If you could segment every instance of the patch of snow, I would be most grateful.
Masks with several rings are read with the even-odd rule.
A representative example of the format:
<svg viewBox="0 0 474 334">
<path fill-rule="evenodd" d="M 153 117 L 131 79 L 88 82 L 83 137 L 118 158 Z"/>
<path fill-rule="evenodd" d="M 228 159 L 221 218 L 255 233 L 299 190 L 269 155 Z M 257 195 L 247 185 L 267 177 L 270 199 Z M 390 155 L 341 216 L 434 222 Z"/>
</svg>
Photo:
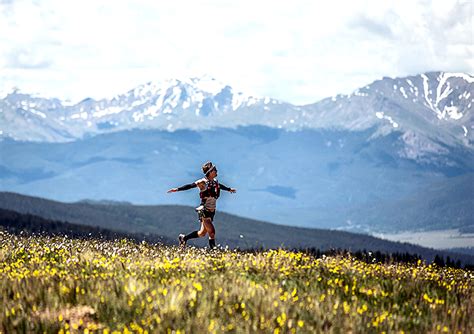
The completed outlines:
<svg viewBox="0 0 474 334">
<path fill-rule="evenodd" d="M 441 100 L 445 98 L 451 94 L 453 90 L 449 88 L 451 87 L 450 86 L 449 82 L 446 82 L 450 76 L 445 73 L 443 73 L 439 82 L 437 89 L 437 98 L 435 104 L 435 106 L 437 106 Z M 446 89 L 443 90 L 443 86 L 446 84 Z"/>
<path fill-rule="evenodd" d="M 185 109 L 189 108 L 190 104 L 189 100 L 187 98 L 187 100 L 183 102 L 182 107 L 184 109 Z"/>
<path fill-rule="evenodd" d="M 167 130 L 170 131 L 173 129 L 173 124 L 169 123 L 167 127 Z"/>
<path fill-rule="evenodd" d="M 393 87 L 394 90 L 397 90 L 397 85 L 394 84 Z"/>
<path fill-rule="evenodd" d="M 334 96 L 330 98 L 332 99 L 331 100 L 334 102 L 338 99 L 336 98 L 338 97 Z"/>
<path fill-rule="evenodd" d="M 401 88 L 399 89 L 402 94 L 404 97 L 404 98 L 408 98 L 408 97 L 403 87 L 399 87 Z"/>
<path fill-rule="evenodd" d="M 251 96 L 251 97 L 248 98 L 247 102 L 247 106 L 250 106 L 256 103 L 259 100 L 256 98 Z"/>
<path fill-rule="evenodd" d="M 108 107 L 108 108 L 94 112 L 92 115 L 93 117 L 100 118 L 105 116 L 108 115 L 120 113 L 120 112 L 124 110 L 120 107 Z"/>
<path fill-rule="evenodd" d="M 215 79 L 211 77 L 206 76 L 202 78 L 193 78 L 192 80 L 193 86 L 200 90 L 210 94 L 215 95 L 219 93 L 224 87 L 224 84 L 221 83 Z"/>
<path fill-rule="evenodd" d="M 458 112 L 458 108 L 455 106 L 449 106 L 451 107 L 446 106 L 443 111 L 443 116 L 446 114 L 448 114 L 452 119 L 457 120 L 459 119 L 464 115 L 460 112 Z"/>
<path fill-rule="evenodd" d="M 464 131 L 464 136 L 467 137 L 468 131 L 467 129 L 463 124 L 462 127 Z"/>
<path fill-rule="evenodd" d="M 394 128 L 398 128 L 399 124 L 398 126 L 398 123 L 393 120 L 392 117 L 388 116 L 384 116 L 384 118 L 388 120 Z"/>
<path fill-rule="evenodd" d="M 174 86 L 172 90 L 172 94 L 168 101 L 167 101 L 171 108 L 176 108 L 176 107 L 178 104 L 180 98 L 181 92 L 181 88 L 177 86 Z"/>
<path fill-rule="evenodd" d="M 92 122 L 90 121 L 88 121 L 87 124 L 88 127 L 91 127 L 92 126 Z"/>
<path fill-rule="evenodd" d="M 133 95 L 140 98 L 143 101 L 150 97 L 160 94 L 161 95 L 165 92 L 166 92 L 168 88 L 174 86 L 178 82 L 174 79 L 169 79 L 158 83 L 152 82 L 150 82 L 137 88 L 133 91 Z"/>
<path fill-rule="evenodd" d="M 82 113 L 78 113 L 71 115 L 71 117 L 69 118 L 73 119 L 77 119 L 81 118 L 85 120 L 89 117 L 88 116 L 87 112 L 80 112 Z"/>
<path fill-rule="evenodd" d="M 363 96 L 368 96 L 368 94 L 366 93 L 361 92 L 360 90 L 355 90 L 357 91 L 354 91 L 353 95 L 356 96 L 365 97 Z"/>
<path fill-rule="evenodd" d="M 391 116 L 385 116 L 383 112 L 376 112 L 376 117 L 380 119 L 385 119 L 389 121 L 394 128 L 398 128 L 399 124 L 393 120 Z"/>
<path fill-rule="evenodd" d="M 264 104 L 268 104 L 270 102 L 270 98 L 269 97 L 265 97 L 264 100 Z"/>
<path fill-rule="evenodd" d="M 164 94 L 161 94 L 154 104 L 157 110 L 161 109 L 163 105 L 164 101 Z"/>
<path fill-rule="evenodd" d="M 27 110 L 34 114 L 43 118 L 44 120 L 46 117 L 46 116 L 43 112 L 32 110 Z"/>
<path fill-rule="evenodd" d="M 244 94 L 240 93 L 236 94 L 233 94 L 232 97 L 232 110 L 234 111 L 240 107 L 247 98 Z"/>
<path fill-rule="evenodd" d="M 441 77 L 440 82 L 437 88 L 437 96 L 436 101 L 434 106 L 428 96 L 433 92 L 428 90 L 428 79 L 426 75 L 422 73 L 423 83 L 424 87 L 425 99 L 428 104 L 427 106 L 433 111 L 435 112 L 438 119 L 444 119 L 448 114 L 450 118 L 457 120 L 462 117 L 462 113 L 458 113 L 457 107 L 451 106 L 445 106 L 442 112 L 438 107 L 438 103 L 443 99 L 450 95 L 453 90 L 449 87 L 449 83 L 447 83 L 446 87 L 443 91 L 443 87 L 448 77 L 452 77 L 452 75 L 444 73 Z"/>
<path fill-rule="evenodd" d="M 454 77 L 461 78 L 468 82 L 469 83 L 474 83 L 474 77 L 467 74 L 461 73 L 450 72 L 452 73 L 447 72 L 449 73 L 444 73 L 445 76 L 447 76 L 447 78 Z"/>
<path fill-rule="evenodd" d="M 173 109 L 168 106 L 167 106 L 163 109 L 162 113 L 163 111 L 163 114 L 168 114 L 172 113 Z"/>
<path fill-rule="evenodd" d="M 138 112 L 134 112 L 132 115 L 133 118 L 135 122 L 143 122 L 144 118 L 144 117 L 143 113 Z"/>
<path fill-rule="evenodd" d="M 423 80 L 423 84 L 425 99 L 428 104 L 429 107 L 433 110 L 434 110 L 433 106 L 429 98 L 429 93 L 428 78 L 425 74 L 421 74 L 421 76 Z"/>
<path fill-rule="evenodd" d="M 197 92 L 192 95 L 192 101 L 198 103 L 200 103 L 200 108 L 202 105 L 202 101 L 204 100 L 204 96 L 202 92 Z"/>
<path fill-rule="evenodd" d="M 156 108 L 158 107 L 152 105 L 152 106 L 147 107 L 143 112 L 143 116 L 149 116 L 149 119 L 152 119 L 158 116 L 159 112 L 159 108 Z"/>
<path fill-rule="evenodd" d="M 131 108 L 135 107 L 144 103 L 144 100 L 142 99 L 138 99 L 134 101 L 133 101 L 131 105 L 130 106 Z"/>
<path fill-rule="evenodd" d="M 461 99 L 461 97 L 465 99 L 469 99 L 471 94 L 470 92 L 466 91 L 460 96 Z"/>
</svg>

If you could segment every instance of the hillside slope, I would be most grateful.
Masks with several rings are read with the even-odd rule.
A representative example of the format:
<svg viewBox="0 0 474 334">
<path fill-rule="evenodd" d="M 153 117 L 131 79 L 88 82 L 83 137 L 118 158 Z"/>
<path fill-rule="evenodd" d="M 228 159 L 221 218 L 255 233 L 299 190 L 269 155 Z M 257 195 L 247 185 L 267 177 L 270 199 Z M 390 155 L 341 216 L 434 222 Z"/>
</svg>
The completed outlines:
<svg viewBox="0 0 474 334">
<path fill-rule="evenodd" d="M 124 233 L 161 236 L 165 239 L 175 240 L 178 234 L 184 232 L 190 232 L 199 228 L 196 215 L 193 208 L 181 206 L 137 206 L 122 204 L 63 203 L 11 193 L 0 193 L 0 208 L 36 215 L 51 220 L 67 221 L 71 223 L 103 228 Z M 234 248 L 276 248 L 280 247 L 293 248 L 313 248 L 324 250 L 335 248 L 354 251 L 361 250 L 381 251 L 387 253 L 406 253 L 417 254 L 430 261 L 438 254 L 449 256 L 454 259 L 458 259 L 467 264 L 474 263 L 474 257 L 466 255 L 431 249 L 404 243 L 400 243 L 384 240 L 366 235 L 346 232 L 317 229 L 300 228 L 273 224 L 244 218 L 220 212 L 216 216 L 216 237 L 219 245 Z M 190 244 L 201 246 L 207 245 L 207 239 L 191 240 Z"/>
</svg>

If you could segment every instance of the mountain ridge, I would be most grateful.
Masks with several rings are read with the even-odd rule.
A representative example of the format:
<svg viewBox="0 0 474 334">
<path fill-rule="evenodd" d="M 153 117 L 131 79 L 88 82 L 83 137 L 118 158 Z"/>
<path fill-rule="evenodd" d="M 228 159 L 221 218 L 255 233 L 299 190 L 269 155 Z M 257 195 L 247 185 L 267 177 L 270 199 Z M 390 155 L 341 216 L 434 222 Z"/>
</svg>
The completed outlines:
<svg viewBox="0 0 474 334">
<path fill-rule="evenodd" d="M 239 126 L 261 125 L 293 131 L 308 128 L 336 128 L 353 130 L 363 130 L 375 126 L 379 129 L 376 135 L 385 135 L 395 130 L 402 131 L 406 134 L 404 140 L 408 147 L 415 146 L 426 152 L 443 151 L 437 141 L 450 145 L 460 145 L 472 148 L 473 138 L 473 127 L 474 77 L 463 73 L 429 72 L 423 74 L 401 78 L 383 78 L 356 90 L 350 95 L 338 95 L 310 104 L 298 106 L 267 97 L 260 98 L 234 91 L 230 86 L 219 83 L 213 78 L 178 80 L 174 79 L 161 82 L 150 82 L 109 99 L 96 100 L 87 98 L 72 106 L 63 106 L 59 99 L 42 99 L 15 91 L 0 100 L 0 129 L 3 137 L 8 136 L 18 140 L 43 141 L 70 141 L 103 133 L 138 128 L 174 131 L 180 129 L 205 130 L 221 126 L 232 128 Z M 416 154 L 406 151 L 405 156 L 416 159 Z M 22 133 L 21 126 L 28 128 L 29 133 Z"/>
</svg>

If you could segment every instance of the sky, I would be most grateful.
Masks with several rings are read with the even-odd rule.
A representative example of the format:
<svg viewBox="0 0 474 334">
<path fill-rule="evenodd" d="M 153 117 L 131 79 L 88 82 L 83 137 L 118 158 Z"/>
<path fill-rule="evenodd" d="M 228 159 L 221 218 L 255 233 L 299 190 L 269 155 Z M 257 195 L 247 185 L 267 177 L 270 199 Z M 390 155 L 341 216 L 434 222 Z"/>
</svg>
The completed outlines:
<svg viewBox="0 0 474 334">
<path fill-rule="evenodd" d="M 68 1 L 60 0 L 0 0 L 0 94 L 15 87 L 27 93 L 77 102 L 87 97 L 99 99 L 122 94 L 146 82 L 209 76 L 244 93 L 270 97 L 295 104 L 307 104 L 338 94 L 347 94 L 384 76 L 397 77 L 435 71 L 474 73 L 474 1 L 428 0 L 383 1 L 379 0 L 336 0 L 326 1 L 300 0 L 287 1 L 245 0 L 234 1 L 220 0 L 195 1 L 95 0 Z"/>
</svg>

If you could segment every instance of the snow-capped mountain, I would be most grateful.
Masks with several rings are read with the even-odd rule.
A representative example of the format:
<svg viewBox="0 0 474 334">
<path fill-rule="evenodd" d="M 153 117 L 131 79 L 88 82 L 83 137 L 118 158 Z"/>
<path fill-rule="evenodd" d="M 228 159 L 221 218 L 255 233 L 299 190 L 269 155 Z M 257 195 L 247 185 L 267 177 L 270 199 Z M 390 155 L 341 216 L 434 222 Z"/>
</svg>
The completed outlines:
<svg viewBox="0 0 474 334">
<path fill-rule="evenodd" d="M 58 142 L 70 141 L 99 134 L 138 128 L 174 131 L 180 129 L 200 130 L 223 127 L 233 128 L 249 125 L 262 125 L 290 130 L 309 128 L 323 129 L 327 128 L 360 131 L 370 128 L 377 128 L 375 136 L 386 135 L 394 131 L 402 133 L 405 146 L 399 155 L 411 159 L 421 159 L 424 155 L 433 153 L 441 154 L 446 150 L 443 145 L 471 147 L 474 140 L 473 129 L 474 76 L 458 73 L 432 72 L 404 78 L 383 78 L 348 95 L 338 95 L 306 106 L 297 106 L 270 98 L 259 98 L 236 91 L 212 78 L 196 78 L 184 80 L 169 80 L 159 83 L 151 82 L 110 99 L 95 100 L 89 98 L 71 106 L 67 106 L 57 99 L 42 99 L 15 90 L 0 100 L 0 135 L 18 140 Z"/>
<path fill-rule="evenodd" d="M 222 84 L 211 78 L 195 78 L 187 80 L 169 80 L 159 83 L 151 82 L 110 99 L 95 100 L 88 98 L 72 106 L 66 106 L 56 99 L 52 100 L 37 98 L 15 90 L 0 100 L 0 126 L 3 136 L 25 141 L 48 141 L 53 142 L 70 141 L 91 135 L 137 128 L 174 130 L 181 129 L 194 129 L 199 130 L 217 127 L 235 127 L 241 125 L 262 124 L 272 126 L 283 115 L 296 108 L 291 105 L 269 98 L 259 98 L 236 92 L 229 86 Z M 257 115 L 262 112 L 270 115 Z"/>
<path fill-rule="evenodd" d="M 311 112 L 306 113 L 313 119 L 309 122 L 313 127 L 328 128 L 343 128 L 353 130 L 362 130 L 373 127 L 377 129 L 375 136 L 387 135 L 393 132 L 401 132 L 404 148 L 399 152 L 401 157 L 419 160 L 430 154 L 442 154 L 447 152 L 446 146 L 461 146 L 471 149 L 474 141 L 474 77 L 460 73 L 431 72 L 424 74 L 402 78 L 384 78 L 357 90 L 349 95 L 341 95 L 323 100 L 307 107 Z"/>
</svg>

